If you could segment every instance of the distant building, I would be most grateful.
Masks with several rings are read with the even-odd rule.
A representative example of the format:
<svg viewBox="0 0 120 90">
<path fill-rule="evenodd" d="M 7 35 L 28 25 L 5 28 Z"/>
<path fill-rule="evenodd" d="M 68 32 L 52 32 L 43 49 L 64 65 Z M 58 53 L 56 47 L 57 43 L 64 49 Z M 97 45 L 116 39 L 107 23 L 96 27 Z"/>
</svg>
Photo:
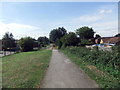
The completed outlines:
<svg viewBox="0 0 120 90">
<path fill-rule="evenodd" d="M 101 37 L 100 40 L 100 44 L 116 44 L 114 45 L 120 44 L 120 37 Z M 99 39 L 95 39 L 95 43 L 97 43 Z"/>
<path fill-rule="evenodd" d="M 103 47 L 111 47 L 116 45 L 120 45 L 120 37 L 102 37 L 100 38 L 96 38 L 98 39 L 93 38 L 89 40 L 93 45 L 86 45 L 87 48 L 93 48 L 94 46 Z"/>
</svg>

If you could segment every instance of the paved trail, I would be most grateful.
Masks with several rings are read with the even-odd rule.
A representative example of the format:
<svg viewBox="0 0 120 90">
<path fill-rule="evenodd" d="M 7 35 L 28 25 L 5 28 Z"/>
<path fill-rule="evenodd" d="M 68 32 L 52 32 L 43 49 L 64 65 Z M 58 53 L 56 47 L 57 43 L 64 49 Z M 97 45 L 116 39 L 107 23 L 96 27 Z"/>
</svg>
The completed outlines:
<svg viewBox="0 0 120 90">
<path fill-rule="evenodd" d="M 95 82 L 88 77 L 83 71 L 74 64 L 64 55 L 57 50 L 53 50 L 52 55 L 52 56 L 48 70 L 46 73 L 45 77 L 44 77 L 41 88 L 97 88 L 98 86 Z"/>
</svg>

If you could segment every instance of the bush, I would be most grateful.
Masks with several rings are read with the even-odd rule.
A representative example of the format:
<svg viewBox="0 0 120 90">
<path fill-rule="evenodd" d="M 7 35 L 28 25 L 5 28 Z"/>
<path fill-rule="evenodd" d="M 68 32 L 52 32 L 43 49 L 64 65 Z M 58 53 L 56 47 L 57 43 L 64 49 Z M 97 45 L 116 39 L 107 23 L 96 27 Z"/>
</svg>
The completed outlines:
<svg viewBox="0 0 120 90">
<path fill-rule="evenodd" d="M 77 46 L 73 47 L 73 46 L 71 47 L 67 47 L 63 49 L 69 53 L 77 55 L 76 56 L 81 58 L 84 62 L 88 62 L 94 65 L 100 69 L 102 69 L 102 70 L 107 72 L 111 75 L 119 79 L 120 79 L 120 59 L 119 61 L 120 55 L 118 51 L 118 48 L 116 47 L 115 46 L 112 52 L 108 51 L 106 51 L 98 50 L 98 47 L 96 47 L 92 49 L 91 50 L 84 47 L 75 47 Z"/>
<path fill-rule="evenodd" d="M 77 44 L 81 41 L 80 40 L 76 35 L 74 32 L 70 32 L 64 36 L 59 40 L 61 40 L 61 44 L 60 42 L 61 46 L 66 46 L 64 47 L 70 46 L 74 46 L 79 45 Z"/>
<path fill-rule="evenodd" d="M 85 39 L 81 39 L 81 43 L 80 44 L 81 46 L 90 45 L 92 43 L 90 41 Z"/>
<path fill-rule="evenodd" d="M 29 37 L 24 37 L 26 38 L 21 38 L 19 42 L 20 48 L 21 46 L 21 51 L 25 51 L 23 52 L 29 51 L 33 51 L 33 48 L 35 43 L 33 38 Z"/>
</svg>

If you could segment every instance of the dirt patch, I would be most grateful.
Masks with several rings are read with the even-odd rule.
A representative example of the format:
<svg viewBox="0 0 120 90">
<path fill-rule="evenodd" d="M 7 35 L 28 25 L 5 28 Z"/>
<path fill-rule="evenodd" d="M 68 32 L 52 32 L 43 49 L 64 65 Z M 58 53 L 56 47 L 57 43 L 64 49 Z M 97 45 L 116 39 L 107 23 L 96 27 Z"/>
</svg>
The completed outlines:
<svg viewBox="0 0 120 90">
<path fill-rule="evenodd" d="M 101 76 L 104 76 L 106 74 L 102 71 L 98 70 L 95 66 L 91 65 L 87 65 L 87 69 L 88 68 L 92 71 Z"/>
</svg>

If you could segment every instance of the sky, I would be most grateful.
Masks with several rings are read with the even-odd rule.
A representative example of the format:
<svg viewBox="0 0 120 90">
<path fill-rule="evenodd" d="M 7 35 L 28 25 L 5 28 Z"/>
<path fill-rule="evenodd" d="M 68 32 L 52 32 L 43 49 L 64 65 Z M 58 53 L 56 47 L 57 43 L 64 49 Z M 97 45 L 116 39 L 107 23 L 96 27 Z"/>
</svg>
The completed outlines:
<svg viewBox="0 0 120 90">
<path fill-rule="evenodd" d="M 1 2 L 0 5 L 0 39 L 2 38 L 5 33 L 5 32 L 9 32 L 13 33 L 15 39 L 20 39 L 21 37 L 30 36 L 37 39 L 37 38 L 41 36 L 45 36 L 49 37 L 49 35 L 50 31 L 59 27 L 64 27 L 68 32 L 73 31 L 71 32 L 75 32 L 75 30 L 84 26 L 87 26 L 94 29 L 95 32 L 103 37 L 107 37 L 116 35 L 118 32 L 118 2 Z"/>
</svg>

